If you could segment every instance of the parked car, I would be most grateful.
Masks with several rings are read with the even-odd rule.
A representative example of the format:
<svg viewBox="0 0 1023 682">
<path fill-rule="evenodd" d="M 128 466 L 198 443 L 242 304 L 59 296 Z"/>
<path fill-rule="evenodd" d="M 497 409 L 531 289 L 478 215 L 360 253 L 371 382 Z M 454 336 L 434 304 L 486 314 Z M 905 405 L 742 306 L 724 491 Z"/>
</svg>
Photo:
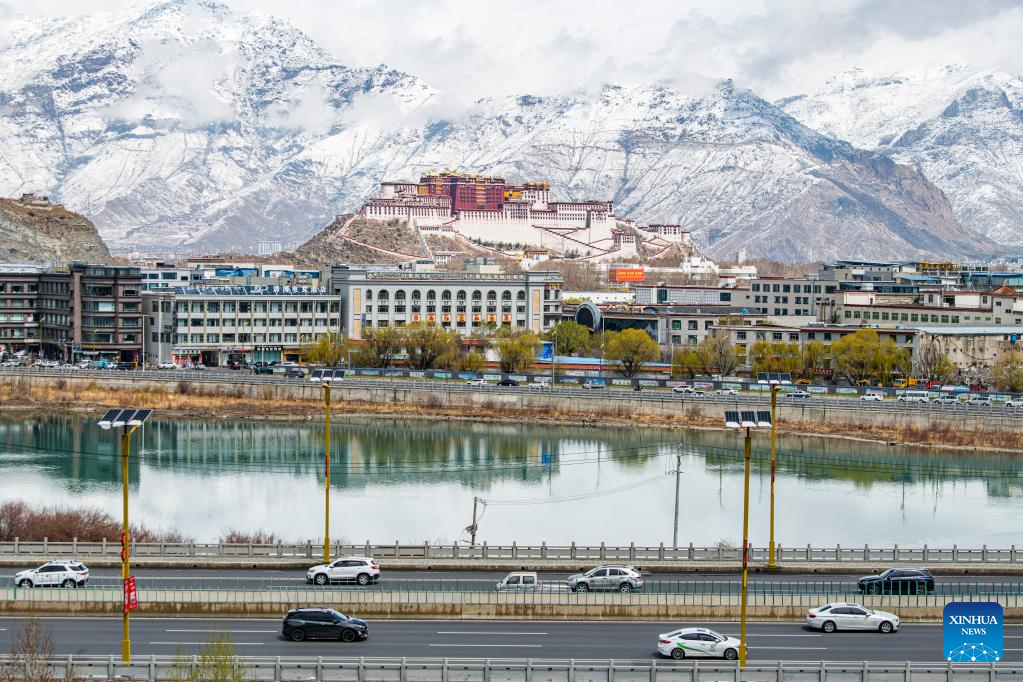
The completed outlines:
<svg viewBox="0 0 1023 682">
<path fill-rule="evenodd" d="M 118 370 L 129 370 L 134 369 L 134 364 L 130 362 L 119 361 L 112 366 Z"/>
<path fill-rule="evenodd" d="M 368 624 L 364 620 L 347 616 L 333 609 L 321 607 L 293 609 L 287 612 L 282 623 L 282 636 L 296 642 L 315 639 L 337 639 L 344 642 L 353 642 L 368 639 Z"/>
<path fill-rule="evenodd" d="M 679 395 L 687 395 L 693 397 L 706 397 L 707 393 L 703 390 L 688 386 L 676 386 L 672 388 L 672 393 Z"/>
<path fill-rule="evenodd" d="M 506 577 L 496 584 L 496 590 L 501 591 L 539 590 L 541 585 L 536 572 L 525 572 L 519 571 L 509 573 Z"/>
<path fill-rule="evenodd" d="M 15 574 L 14 581 L 17 586 L 24 588 L 29 588 L 47 586 L 58 586 L 70 588 L 81 587 L 85 585 L 89 578 L 89 569 L 83 564 L 74 560 L 51 561 L 36 568 L 22 571 Z"/>
<path fill-rule="evenodd" d="M 506 387 L 513 387 L 519 385 L 516 380 L 508 379 L 502 379 L 497 382 L 497 386 Z"/>
<path fill-rule="evenodd" d="M 712 630 L 701 628 L 684 628 L 668 633 L 659 635 L 657 648 L 659 653 L 664 656 L 679 660 L 692 657 L 710 657 L 723 658 L 727 660 L 737 660 L 741 644 L 739 639 L 733 637 L 722 635 Z"/>
<path fill-rule="evenodd" d="M 466 382 L 466 386 L 479 387 L 485 387 L 489 386 L 488 382 L 484 379 L 480 378 L 478 379 L 473 379 Z"/>
<path fill-rule="evenodd" d="M 858 398 L 862 401 L 884 401 L 884 395 L 877 393 L 866 393 L 862 395 Z"/>
<path fill-rule="evenodd" d="M 973 395 L 968 398 L 965 402 L 965 405 L 977 407 L 991 407 L 993 403 L 991 396 Z"/>
<path fill-rule="evenodd" d="M 792 399 L 808 399 L 812 396 L 809 392 L 803 391 L 792 391 L 794 392 L 787 393 L 785 397 Z"/>
<path fill-rule="evenodd" d="M 900 568 L 888 570 L 879 575 L 860 577 L 857 582 L 858 590 L 863 593 L 878 594 L 926 594 L 934 591 L 934 578 L 927 569 L 915 568 Z"/>
<path fill-rule="evenodd" d="M 244 363 L 240 361 L 235 360 L 228 363 L 228 368 L 232 370 L 240 370 L 244 368 Z"/>
<path fill-rule="evenodd" d="M 352 582 L 362 585 L 368 585 L 379 581 L 381 574 L 379 567 L 374 559 L 367 557 L 341 557 L 329 563 L 317 565 L 308 569 L 306 576 L 307 582 L 323 585 L 336 582 Z"/>
<path fill-rule="evenodd" d="M 900 619 L 893 613 L 882 611 L 873 611 L 855 603 L 835 603 L 808 610 L 806 621 L 808 627 L 821 630 L 826 633 L 831 633 L 837 630 L 869 630 L 889 634 L 898 630 Z"/>
<path fill-rule="evenodd" d="M 643 588 L 642 574 L 631 566 L 617 565 L 605 565 L 594 568 L 589 571 L 569 576 L 566 580 L 566 584 L 573 592 L 582 591 L 612 590 L 622 592 L 629 592 Z"/>
</svg>

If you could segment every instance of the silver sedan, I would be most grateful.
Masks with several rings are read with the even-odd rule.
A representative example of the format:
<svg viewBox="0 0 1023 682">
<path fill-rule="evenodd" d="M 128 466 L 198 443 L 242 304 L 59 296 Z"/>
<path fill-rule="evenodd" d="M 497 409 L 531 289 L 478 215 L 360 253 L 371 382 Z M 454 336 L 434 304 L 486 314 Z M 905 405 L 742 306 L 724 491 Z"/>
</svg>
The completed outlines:
<svg viewBox="0 0 1023 682">
<path fill-rule="evenodd" d="M 900 623 L 899 618 L 894 614 L 882 611 L 873 611 L 855 603 L 832 603 L 808 611 L 806 622 L 809 627 L 821 630 L 826 633 L 831 633 L 837 630 L 872 630 L 887 634 L 897 631 Z"/>
</svg>

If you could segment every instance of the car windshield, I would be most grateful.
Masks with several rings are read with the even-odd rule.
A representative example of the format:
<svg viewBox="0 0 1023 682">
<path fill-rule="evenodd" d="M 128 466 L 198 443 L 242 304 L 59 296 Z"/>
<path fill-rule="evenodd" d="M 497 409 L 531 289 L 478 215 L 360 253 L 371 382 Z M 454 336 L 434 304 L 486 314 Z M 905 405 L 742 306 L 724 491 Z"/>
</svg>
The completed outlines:
<svg viewBox="0 0 1023 682">
<path fill-rule="evenodd" d="M 885 578 L 890 576 L 894 573 L 894 569 L 888 569 L 880 575 L 880 577 Z"/>
<path fill-rule="evenodd" d="M 335 622 L 346 621 L 348 620 L 347 616 L 341 613 L 331 609 L 328 609 L 327 612 L 333 619 Z"/>
</svg>

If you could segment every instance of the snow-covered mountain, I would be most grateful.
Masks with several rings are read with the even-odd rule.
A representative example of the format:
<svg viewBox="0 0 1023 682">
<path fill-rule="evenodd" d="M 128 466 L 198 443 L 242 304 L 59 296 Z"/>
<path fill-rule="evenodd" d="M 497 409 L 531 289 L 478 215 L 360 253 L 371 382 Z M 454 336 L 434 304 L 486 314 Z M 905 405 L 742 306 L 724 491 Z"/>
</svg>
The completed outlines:
<svg viewBox="0 0 1023 682">
<path fill-rule="evenodd" d="M 43 190 L 92 218 L 109 244 L 159 248 L 252 248 L 258 239 L 303 240 L 374 192 L 380 179 L 412 179 L 431 168 L 452 167 L 550 181 L 555 194 L 568 198 L 613 198 L 619 215 L 647 222 L 679 222 L 691 229 L 699 246 L 712 256 L 732 256 L 738 249 L 783 260 L 842 257 L 880 258 L 987 253 L 995 248 L 987 239 L 957 223 L 943 194 L 916 169 L 818 133 L 754 94 L 724 81 L 710 94 L 690 95 L 657 86 L 607 87 L 592 95 L 552 97 L 516 96 L 484 100 L 454 112 L 439 93 L 415 77 L 385 67 L 355 68 L 339 64 L 304 34 L 270 17 L 247 15 L 205 0 L 173 0 L 141 9 L 68 20 L 15 20 L 0 26 L 0 194 Z"/>
<path fill-rule="evenodd" d="M 810 96 L 792 97 L 777 103 L 788 113 L 810 127 L 863 148 L 872 149 L 918 168 L 948 196 L 958 221 L 996 241 L 1017 247 L 1023 246 L 1023 80 L 1002 72 L 982 71 L 959 65 L 887 74 L 876 74 L 854 69 L 830 80 L 820 92 Z"/>
</svg>

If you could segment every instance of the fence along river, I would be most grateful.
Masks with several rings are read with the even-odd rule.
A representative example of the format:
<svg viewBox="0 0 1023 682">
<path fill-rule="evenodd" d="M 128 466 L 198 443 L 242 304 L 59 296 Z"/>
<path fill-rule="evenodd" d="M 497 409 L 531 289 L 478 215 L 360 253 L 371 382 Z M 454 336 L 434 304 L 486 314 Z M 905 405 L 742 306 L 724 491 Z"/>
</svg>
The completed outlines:
<svg viewBox="0 0 1023 682">
<path fill-rule="evenodd" d="M 612 427 L 547 427 L 534 424 L 500 425 L 418 420 L 340 419 L 335 419 L 332 435 L 332 536 L 351 543 L 391 541 L 449 543 L 466 538 L 463 530 L 471 521 L 473 496 L 482 498 L 478 540 L 492 543 L 657 545 L 671 542 L 677 454 L 681 454 L 679 543 L 710 547 L 720 542 L 738 544 L 742 480 L 741 444 L 737 434 Z M 999 547 L 1022 546 L 1023 476 L 1016 458 L 972 452 L 928 451 L 816 438 L 779 438 L 776 523 L 778 542 L 788 546 L 870 546 Z M 214 541 L 226 529 L 273 531 L 286 540 L 300 541 L 322 537 L 323 427 L 320 423 L 166 419 L 158 416 L 146 424 L 133 453 L 130 472 L 130 499 L 133 521 L 155 528 L 174 528 L 198 541 Z M 94 418 L 60 415 L 0 418 L 0 502 L 20 499 L 37 504 L 97 507 L 118 516 L 121 484 L 115 434 L 97 429 Z M 755 439 L 751 507 L 751 542 L 761 546 L 767 543 L 769 491 L 768 441 L 765 434 Z"/>
</svg>

